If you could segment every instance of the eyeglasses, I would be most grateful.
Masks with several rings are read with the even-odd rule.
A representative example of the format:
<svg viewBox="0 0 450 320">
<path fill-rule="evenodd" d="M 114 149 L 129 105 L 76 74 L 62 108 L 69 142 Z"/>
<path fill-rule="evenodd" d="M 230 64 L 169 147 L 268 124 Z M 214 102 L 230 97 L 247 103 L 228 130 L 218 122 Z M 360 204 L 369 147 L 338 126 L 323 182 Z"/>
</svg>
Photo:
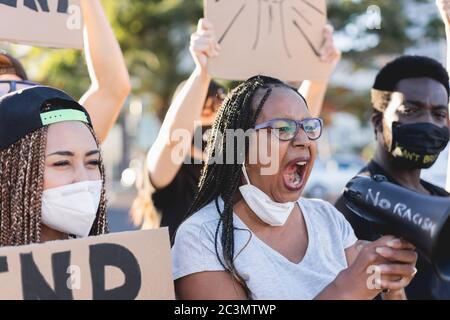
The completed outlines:
<svg viewBox="0 0 450 320">
<path fill-rule="evenodd" d="M 300 128 L 304 131 L 310 140 L 315 140 L 319 139 L 322 133 L 323 125 L 322 119 L 318 118 L 308 118 L 300 121 L 289 119 L 274 119 L 255 126 L 255 130 L 270 128 L 274 131 L 275 136 L 277 136 L 280 140 L 284 141 L 288 141 L 294 139 L 297 135 Z"/>
<path fill-rule="evenodd" d="M 0 97 L 4 95 L 15 91 L 24 89 L 38 85 L 39 84 L 29 81 L 25 81 L 19 80 L 21 81 L 15 80 L 1 80 L 0 83 Z"/>
</svg>

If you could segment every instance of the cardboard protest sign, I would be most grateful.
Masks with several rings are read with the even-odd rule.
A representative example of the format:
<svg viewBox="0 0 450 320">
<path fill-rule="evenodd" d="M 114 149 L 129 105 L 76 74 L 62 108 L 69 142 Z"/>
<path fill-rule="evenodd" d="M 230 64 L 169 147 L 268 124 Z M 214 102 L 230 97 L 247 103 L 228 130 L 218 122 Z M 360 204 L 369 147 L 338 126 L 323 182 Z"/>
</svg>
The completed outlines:
<svg viewBox="0 0 450 320">
<path fill-rule="evenodd" d="M 82 239 L 61 241 L 25 246 L 0 248 L 0 299 L 28 299 L 32 300 L 59 299 L 69 300 L 76 299 L 112 299 L 116 300 L 139 299 L 174 299 L 174 292 L 169 237 L 167 227 L 163 229 L 118 233 Z"/>
<path fill-rule="evenodd" d="M 82 13 L 80 5 L 80 0 L 0 0 L 0 40 L 5 41 L 31 45 L 58 48 L 74 48 L 81 49 L 83 46 L 83 26 Z"/>
<path fill-rule="evenodd" d="M 214 77 L 233 80 L 244 80 L 252 76 L 260 74 L 272 76 L 286 81 L 315 80 L 322 80 L 327 78 L 331 71 L 331 66 L 320 61 L 318 52 L 323 42 L 323 29 L 327 20 L 325 0 L 205 0 L 205 17 L 213 24 L 221 49 L 218 57 L 209 60 L 209 72 Z"/>
</svg>

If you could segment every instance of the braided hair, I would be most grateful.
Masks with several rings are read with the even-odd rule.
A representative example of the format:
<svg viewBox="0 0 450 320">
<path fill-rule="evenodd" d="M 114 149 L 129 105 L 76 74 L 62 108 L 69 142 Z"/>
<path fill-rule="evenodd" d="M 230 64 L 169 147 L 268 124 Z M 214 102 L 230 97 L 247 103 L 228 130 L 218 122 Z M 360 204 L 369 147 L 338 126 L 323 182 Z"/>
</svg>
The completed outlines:
<svg viewBox="0 0 450 320">
<path fill-rule="evenodd" d="M 5 150 L 0 151 L 0 246 L 14 246 L 41 242 L 41 217 L 45 162 L 45 153 L 47 142 L 47 127 L 43 127 L 27 135 Z M 100 157 L 100 170 L 103 183 L 99 208 L 89 235 L 99 235 L 107 232 L 105 182 L 104 168 Z M 88 126 L 98 145 L 98 140 L 95 135 L 93 129 Z"/>
<path fill-rule="evenodd" d="M 217 211 L 220 217 L 215 234 L 215 245 L 216 255 L 222 265 L 244 289 L 249 297 L 250 291 L 234 265 L 235 253 L 234 240 L 233 207 L 236 202 L 237 191 L 241 184 L 243 163 L 235 160 L 233 164 L 213 163 L 211 159 L 221 159 L 227 152 L 227 132 L 241 129 L 245 131 L 254 128 L 257 119 L 274 88 L 284 88 L 293 90 L 303 98 L 298 91 L 281 81 L 267 76 L 255 76 L 242 83 L 227 96 L 216 116 L 207 148 L 208 160 L 203 167 L 199 183 L 199 188 L 193 203 L 187 214 L 187 218 L 211 202 L 215 201 Z M 245 159 L 244 155 L 250 143 L 247 138 L 244 145 L 233 143 L 233 151 L 234 159 Z M 223 209 L 219 209 L 219 196 L 223 199 L 224 205 Z M 219 254 L 219 241 L 222 248 L 222 254 Z M 219 238 L 220 228 L 221 233 Z"/>
</svg>

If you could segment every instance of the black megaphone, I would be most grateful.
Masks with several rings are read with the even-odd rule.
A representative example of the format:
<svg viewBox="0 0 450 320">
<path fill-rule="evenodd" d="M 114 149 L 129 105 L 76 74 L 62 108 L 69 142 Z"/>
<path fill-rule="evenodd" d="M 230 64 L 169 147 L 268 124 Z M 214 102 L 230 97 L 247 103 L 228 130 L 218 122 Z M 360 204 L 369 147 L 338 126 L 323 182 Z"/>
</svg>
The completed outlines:
<svg viewBox="0 0 450 320">
<path fill-rule="evenodd" d="M 430 261 L 439 277 L 445 281 L 450 281 L 450 198 L 426 195 L 415 192 L 387 181 L 386 177 L 379 175 L 374 175 L 373 177 L 357 176 L 348 183 L 344 190 L 344 203 L 351 212 L 374 224 L 378 233 L 383 234 L 389 234 L 403 238 L 416 246 L 419 251 Z"/>
</svg>

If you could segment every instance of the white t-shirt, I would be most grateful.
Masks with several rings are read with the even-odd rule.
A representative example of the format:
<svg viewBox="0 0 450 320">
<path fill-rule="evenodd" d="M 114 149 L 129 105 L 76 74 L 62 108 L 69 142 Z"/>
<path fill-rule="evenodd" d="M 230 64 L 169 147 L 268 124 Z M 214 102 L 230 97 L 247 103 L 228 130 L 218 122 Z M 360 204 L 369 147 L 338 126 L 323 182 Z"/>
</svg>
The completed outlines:
<svg viewBox="0 0 450 320">
<path fill-rule="evenodd" d="M 353 245 L 357 240 L 351 227 L 342 214 L 333 207 L 330 203 L 320 200 L 305 199 L 301 198 L 298 202 L 304 217 L 308 233 L 308 247 L 304 257 L 298 265 L 290 261 L 262 241 L 234 214 L 234 226 L 242 230 L 235 230 L 235 267 L 246 283 L 251 293 L 251 299 L 284 300 L 307 300 L 312 299 L 334 280 L 340 271 L 347 268 L 345 249 Z M 178 229 L 172 251 L 174 280 L 179 279 L 190 274 L 207 271 L 220 271 L 224 270 L 216 255 L 214 239 L 219 217 L 214 200 L 186 220 Z M 222 248 L 220 244 L 221 229 L 218 238 L 218 252 L 222 259 Z M 223 201 L 219 200 L 220 209 L 223 209 Z"/>
</svg>

